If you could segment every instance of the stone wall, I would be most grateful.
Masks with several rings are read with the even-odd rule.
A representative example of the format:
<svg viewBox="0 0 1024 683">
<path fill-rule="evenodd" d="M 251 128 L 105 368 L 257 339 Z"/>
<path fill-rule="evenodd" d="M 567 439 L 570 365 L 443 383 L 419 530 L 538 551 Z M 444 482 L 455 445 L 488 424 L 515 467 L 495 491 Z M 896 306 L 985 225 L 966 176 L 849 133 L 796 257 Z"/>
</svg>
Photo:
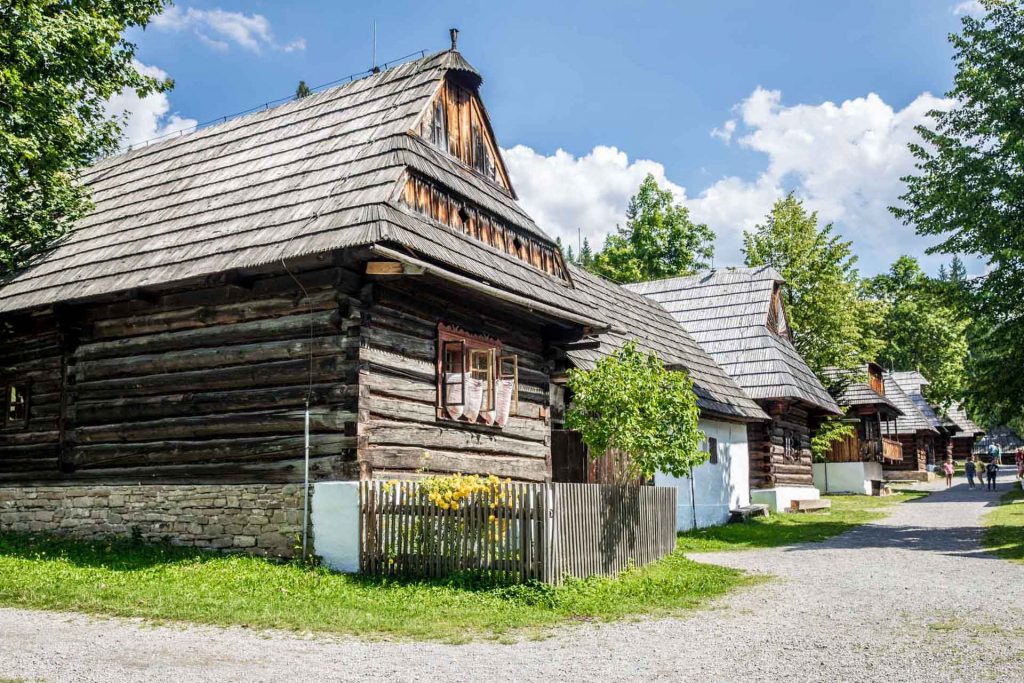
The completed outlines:
<svg viewBox="0 0 1024 683">
<path fill-rule="evenodd" d="M 135 529 L 148 541 L 168 540 L 176 544 L 263 555 L 291 556 L 302 527 L 302 486 L 294 484 L 249 484 L 245 485 L 140 485 L 0 487 L 0 531 L 56 533 L 86 539 L 131 535 Z"/>
</svg>

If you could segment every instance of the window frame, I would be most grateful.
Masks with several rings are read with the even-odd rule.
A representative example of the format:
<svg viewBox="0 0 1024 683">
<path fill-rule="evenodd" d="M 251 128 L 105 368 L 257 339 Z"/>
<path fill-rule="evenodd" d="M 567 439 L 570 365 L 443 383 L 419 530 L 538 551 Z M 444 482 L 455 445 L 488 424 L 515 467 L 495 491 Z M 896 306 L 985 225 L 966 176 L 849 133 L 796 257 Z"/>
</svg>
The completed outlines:
<svg viewBox="0 0 1024 683">
<path fill-rule="evenodd" d="M 30 417 L 31 399 L 31 383 L 28 381 L 8 381 L 3 384 L 4 390 L 2 427 L 6 431 L 18 431 L 27 429 Z M 24 397 L 24 416 L 19 420 L 12 420 L 11 414 L 12 400 L 11 392 L 20 388 Z"/>
<path fill-rule="evenodd" d="M 438 322 L 436 374 L 437 382 L 436 413 L 438 420 L 466 424 L 478 424 L 503 428 L 495 423 L 488 424 L 483 417 L 483 413 L 496 411 L 496 389 L 498 380 L 511 379 L 513 384 L 509 416 L 518 415 L 519 399 L 518 354 L 503 353 L 502 341 L 492 337 L 470 333 L 456 326 Z M 460 403 L 448 402 L 449 374 L 453 372 L 467 373 L 483 372 L 485 384 L 480 410 L 475 420 L 471 421 L 462 416 L 454 419 L 446 410 L 450 407 L 466 405 L 466 388 L 463 382 Z M 459 350 L 459 370 L 452 370 L 449 360 L 449 351 L 455 344 Z M 473 368 L 474 358 L 486 358 L 483 367 Z M 505 372 L 505 364 L 511 364 L 511 372 Z"/>
<path fill-rule="evenodd" d="M 718 439 L 715 437 L 707 437 L 707 443 L 709 456 L 708 463 L 712 465 L 717 465 L 721 464 L 718 450 L 719 446 Z"/>
</svg>

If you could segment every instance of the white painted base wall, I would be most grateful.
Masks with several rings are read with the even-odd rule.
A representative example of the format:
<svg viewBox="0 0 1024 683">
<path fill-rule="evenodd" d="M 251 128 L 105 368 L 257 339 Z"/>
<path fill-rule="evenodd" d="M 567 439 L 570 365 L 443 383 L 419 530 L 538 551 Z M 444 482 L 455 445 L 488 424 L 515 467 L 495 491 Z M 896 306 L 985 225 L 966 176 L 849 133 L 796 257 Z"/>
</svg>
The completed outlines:
<svg viewBox="0 0 1024 683">
<path fill-rule="evenodd" d="M 820 500 L 820 493 L 817 488 L 810 486 L 796 486 L 792 487 L 779 487 L 768 489 L 757 489 L 750 491 L 751 503 L 767 505 L 770 511 L 781 512 L 791 507 L 793 500 Z"/>
<path fill-rule="evenodd" d="M 708 462 L 696 468 L 693 473 L 693 488 L 696 505 L 692 504 L 690 479 L 686 477 L 677 478 L 659 472 L 655 477 L 655 484 L 659 486 L 674 486 L 677 490 L 676 526 L 679 531 L 692 530 L 696 516 L 696 527 L 701 528 L 726 523 L 731 510 L 750 504 L 749 480 L 749 463 L 746 425 L 712 420 L 700 420 L 699 426 L 707 436 L 718 439 L 719 463 L 715 465 Z"/>
<path fill-rule="evenodd" d="M 875 462 L 845 462 L 843 463 L 817 463 L 813 464 L 815 488 L 824 493 L 849 493 L 871 495 L 872 491 L 872 480 L 883 480 L 883 471 L 881 463 Z M 827 491 L 826 488 L 826 464 L 827 466 Z"/>
<path fill-rule="evenodd" d="M 359 572 L 359 483 L 354 481 L 320 482 L 314 484 L 311 508 L 311 520 L 314 554 L 320 558 L 326 566 L 337 571 L 352 573 Z"/>
</svg>

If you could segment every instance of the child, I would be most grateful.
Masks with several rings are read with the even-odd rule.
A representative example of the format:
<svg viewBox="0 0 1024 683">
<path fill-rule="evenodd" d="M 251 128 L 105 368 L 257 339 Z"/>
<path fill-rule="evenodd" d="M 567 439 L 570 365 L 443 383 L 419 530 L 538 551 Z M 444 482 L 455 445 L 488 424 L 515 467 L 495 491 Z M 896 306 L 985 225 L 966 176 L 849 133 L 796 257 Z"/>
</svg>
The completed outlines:
<svg viewBox="0 0 1024 683">
<path fill-rule="evenodd" d="M 987 490 L 996 491 L 996 479 L 999 468 L 998 460 L 994 458 L 986 465 L 987 483 Z"/>
<path fill-rule="evenodd" d="M 947 457 L 944 463 L 943 468 L 945 475 L 947 488 L 950 488 L 952 486 L 952 482 L 954 471 L 954 466 L 952 458 Z"/>
<path fill-rule="evenodd" d="M 965 472 L 970 489 L 975 489 L 975 484 L 974 480 L 977 473 L 977 467 L 974 456 L 970 454 L 965 464 Z"/>
</svg>

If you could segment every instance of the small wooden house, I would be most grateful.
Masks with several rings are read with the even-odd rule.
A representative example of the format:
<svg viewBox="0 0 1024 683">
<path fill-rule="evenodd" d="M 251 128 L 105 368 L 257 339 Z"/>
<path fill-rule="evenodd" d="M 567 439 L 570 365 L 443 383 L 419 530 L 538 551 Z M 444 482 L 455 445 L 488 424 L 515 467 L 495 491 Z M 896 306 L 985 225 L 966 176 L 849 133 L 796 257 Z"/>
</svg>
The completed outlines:
<svg viewBox="0 0 1024 683">
<path fill-rule="evenodd" d="M 969 418 L 962 404 L 950 406 L 945 416 L 945 422 L 952 425 L 956 431 L 950 436 L 953 458 L 959 460 L 966 460 L 974 451 L 975 445 L 978 439 L 985 435 L 985 431 Z"/>
<path fill-rule="evenodd" d="M 1000 426 L 990 429 L 985 435 L 978 439 L 974 445 L 973 451 L 975 455 L 985 456 L 990 445 L 995 445 L 1003 455 L 1003 464 L 1013 464 L 1015 460 L 1015 454 L 1018 449 L 1024 448 L 1024 440 L 1012 428 L 1005 426 Z"/>
<path fill-rule="evenodd" d="M 567 347 L 565 355 L 566 367 L 589 369 L 601 358 L 612 353 L 628 340 L 634 340 L 641 350 L 658 356 L 668 367 L 687 371 L 693 382 L 701 417 L 699 426 L 706 436 L 705 447 L 709 453 L 708 461 L 695 469 L 691 477 L 674 478 L 658 472 L 654 484 L 677 487 L 677 530 L 726 523 L 732 511 L 750 505 L 748 438 L 748 425 L 762 423 L 768 416 L 689 334 L 682 330 L 670 314 L 655 301 L 585 271 L 571 268 L 575 286 L 595 303 L 594 313 L 610 323 L 610 329 L 587 342 Z M 558 431 L 559 414 L 555 414 L 552 448 L 555 481 L 612 483 L 617 480 L 623 466 L 612 453 L 598 459 L 588 458 L 577 433 Z M 572 394 L 567 392 L 564 401 L 570 403 Z"/>
<path fill-rule="evenodd" d="M 900 461 L 885 461 L 883 466 L 888 478 L 895 478 L 919 475 L 928 471 L 930 465 L 934 466 L 937 450 L 941 445 L 938 421 L 930 407 L 922 398 L 916 400 L 902 389 L 890 372 L 884 376 L 884 386 L 887 398 L 903 413 L 885 425 L 886 434 L 894 435 L 901 445 L 902 457 Z"/>
<path fill-rule="evenodd" d="M 978 429 L 963 413 L 951 408 L 946 414 L 928 401 L 924 394 L 924 387 L 928 385 L 928 380 L 918 371 L 892 372 L 892 379 L 910 398 L 935 429 L 937 433 L 934 442 L 934 448 L 930 458 L 926 462 L 926 469 L 933 469 L 941 465 L 946 458 L 954 456 L 954 445 L 958 434 L 962 438 L 966 437 L 964 430 L 972 430 L 971 438 L 967 440 L 973 445 L 973 431 Z"/>
<path fill-rule="evenodd" d="M 837 492 L 873 494 L 883 478 L 883 462 L 902 462 L 902 446 L 898 439 L 886 431 L 889 425 L 904 413 L 886 396 L 883 370 L 878 364 L 870 363 L 857 371 L 852 372 L 834 368 L 826 370 L 829 387 L 845 412 L 844 420 L 853 426 L 854 432 L 844 439 L 834 442 L 824 461 L 814 465 L 816 487 L 824 493 Z"/>
<path fill-rule="evenodd" d="M 288 555 L 301 528 L 305 509 L 304 466 L 313 482 L 457 472 L 494 474 L 526 482 L 551 479 L 552 414 L 560 415 L 562 391 L 551 379 L 578 341 L 615 333 L 604 302 L 591 299 L 592 282 L 567 268 L 555 244 L 520 207 L 480 95 L 481 76 L 457 51 L 453 47 L 283 105 L 131 151 L 96 164 L 84 176 L 96 207 L 50 252 L 0 286 L 0 378 L 6 403 L 0 434 L 0 504 L 3 530 L 59 529 L 84 536 L 127 533 L 138 526 L 147 538 L 171 536 L 180 543 Z M 727 376 L 711 367 L 696 379 L 705 409 L 741 422 L 760 413 Z"/>
<path fill-rule="evenodd" d="M 810 440 L 813 426 L 825 416 L 842 414 L 840 407 L 806 364 L 792 343 L 782 296 L 783 279 L 773 268 L 763 267 L 718 269 L 690 277 L 673 278 L 627 286 L 661 304 L 678 322 L 769 416 L 769 421 L 748 424 L 749 471 L 752 502 L 766 504 L 777 510 L 789 508 L 794 500 L 814 500 L 820 495 L 814 486 Z"/>
</svg>

